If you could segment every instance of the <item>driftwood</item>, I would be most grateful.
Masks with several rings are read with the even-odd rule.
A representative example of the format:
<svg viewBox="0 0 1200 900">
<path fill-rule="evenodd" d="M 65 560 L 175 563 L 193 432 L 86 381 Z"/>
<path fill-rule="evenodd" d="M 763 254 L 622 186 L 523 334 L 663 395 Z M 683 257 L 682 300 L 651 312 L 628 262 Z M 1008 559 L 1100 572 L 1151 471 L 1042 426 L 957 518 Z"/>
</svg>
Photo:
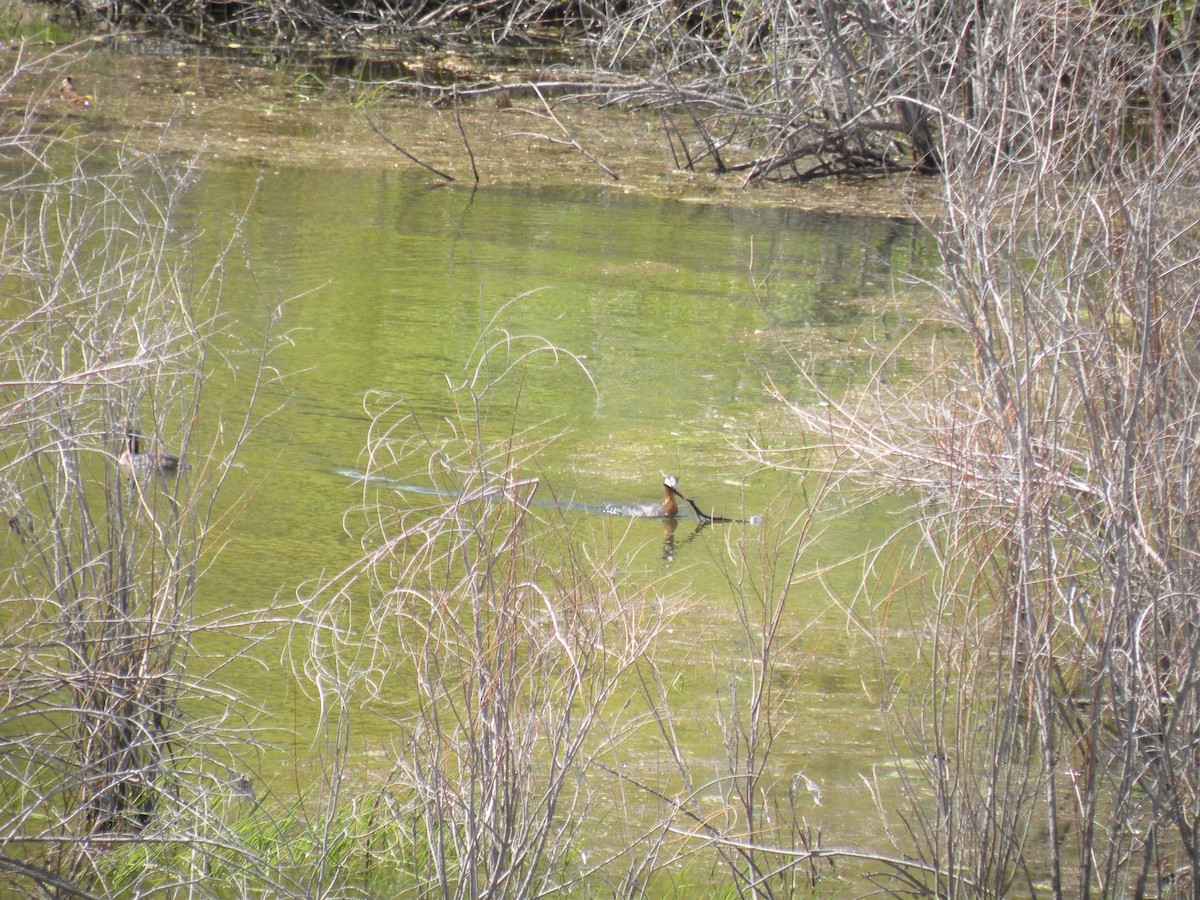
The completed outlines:
<svg viewBox="0 0 1200 900">
<path fill-rule="evenodd" d="M 534 83 L 529 83 L 531 88 L 541 102 L 548 116 L 559 128 L 563 133 L 567 142 L 572 146 L 582 155 L 598 167 L 609 177 L 615 181 L 619 181 L 619 176 L 612 170 L 601 162 L 581 145 L 576 140 L 555 114 L 539 87 Z M 553 139 L 545 138 L 552 141 Z"/>
<path fill-rule="evenodd" d="M 364 112 L 364 117 L 370 127 L 377 135 L 394 149 L 410 160 L 446 181 L 454 181 L 453 176 L 440 171 L 422 161 L 402 147 L 385 134 L 375 123 L 368 114 Z"/>
</svg>

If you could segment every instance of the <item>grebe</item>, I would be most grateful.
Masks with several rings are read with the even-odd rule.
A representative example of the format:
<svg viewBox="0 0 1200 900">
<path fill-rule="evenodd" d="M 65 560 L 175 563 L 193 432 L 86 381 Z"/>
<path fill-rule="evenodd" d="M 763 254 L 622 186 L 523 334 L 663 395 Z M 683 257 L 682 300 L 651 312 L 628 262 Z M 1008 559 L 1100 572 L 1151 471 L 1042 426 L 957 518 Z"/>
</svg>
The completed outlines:
<svg viewBox="0 0 1200 900">
<path fill-rule="evenodd" d="M 63 100 L 73 105 L 87 108 L 92 106 L 91 98 L 83 94 L 76 89 L 71 78 L 68 76 L 63 78 L 60 84 L 60 94 Z"/>
<path fill-rule="evenodd" d="M 594 510 L 603 515 L 631 518 L 653 518 L 674 519 L 679 513 L 679 500 L 685 499 L 676 490 L 677 479 L 672 475 L 663 475 L 664 496 L 662 502 L 645 502 L 630 504 L 607 503 Z"/>
<path fill-rule="evenodd" d="M 662 509 L 662 516 L 669 518 L 673 518 L 678 515 L 679 509 L 678 503 L 676 497 L 683 497 L 677 490 L 677 478 L 673 475 L 665 475 L 663 483 L 665 494 Z"/>
<path fill-rule="evenodd" d="M 185 470 L 187 466 L 182 466 L 179 457 L 165 452 L 141 452 L 141 435 L 136 431 L 131 429 L 126 432 L 125 444 L 118 461 L 118 467 L 132 474 L 177 474 L 180 470 Z"/>
</svg>

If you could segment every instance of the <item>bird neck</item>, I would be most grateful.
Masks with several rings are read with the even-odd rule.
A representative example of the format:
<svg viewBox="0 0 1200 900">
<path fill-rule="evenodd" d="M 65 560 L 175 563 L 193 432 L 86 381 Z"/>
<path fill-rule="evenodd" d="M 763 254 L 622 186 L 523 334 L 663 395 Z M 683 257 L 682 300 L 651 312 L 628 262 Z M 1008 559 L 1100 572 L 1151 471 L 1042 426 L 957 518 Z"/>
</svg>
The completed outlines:
<svg viewBox="0 0 1200 900">
<path fill-rule="evenodd" d="M 663 512 L 665 516 L 674 517 L 678 512 L 678 505 L 675 498 L 674 493 L 669 487 L 664 486 L 665 495 L 663 505 Z"/>
</svg>

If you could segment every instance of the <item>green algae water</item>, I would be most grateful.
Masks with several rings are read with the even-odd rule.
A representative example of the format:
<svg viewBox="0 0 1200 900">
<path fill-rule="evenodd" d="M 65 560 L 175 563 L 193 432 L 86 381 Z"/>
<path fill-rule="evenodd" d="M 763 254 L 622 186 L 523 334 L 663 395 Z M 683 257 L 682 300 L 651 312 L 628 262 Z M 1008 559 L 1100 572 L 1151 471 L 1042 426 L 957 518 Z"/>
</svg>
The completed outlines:
<svg viewBox="0 0 1200 900">
<path fill-rule="evenodd" d="M 279 308 L 286 343 L 269 361 L 280 376 L 263 388 L 258 410 L 269 412 L 240 452 L 222 495 L 237 513 L 220 517 L 220 553 L 199 579 L 198 613 L 228 623 L 272 605 L 281 610 L 362 555 L 362 530 L 354 511 L 373 490 L 416 502 L 437 496 L 438 487 L 415 470 L 396 483 L 368 479 L 369 413 L 388 397 L 431 434 L 457 426 L 465 417 L 457 387 L 480 375 L 480 360 L 501 370 L 526 346 L 552 347 L 487 393 L 486 438 L 541 448 L 518 464 L 518 474 L 540 480 L 539 498 L 559 500 L 583 550 L 618 545 L 611 564 L 679 604 L 656 649 L 656 664 L 667 677 L 680 748 L 696 773 L 717 773 L 722 765 L 721 717 L 745 697 L 756 667 L 735 603 L 730 551 L 771 539 L 783 547 L 774 558 L 747 551 L 749 581 L 787 554 L 786 527 L 816 501 L 817 532 L 800 566 L 821 576 L 771 588 L 784 607 L 779 671 L 780 729 L 767 775 L 795 786 L 805 822 L 847 844 L 879 839 L 874 793 L 893 763 L 879 714 L 881 669 L 847 613 L 871 567 L 861 561 L 905 520 L 902 498 L 859 504 L 816 494 L 805 472 L 785 472 L 750 461 L 752 445 L 795 466 L 809 440 L 791 427 L 780 399 L 813 400 L 810 378 L 838 395 L 880 373 L 904 380 L 908 363 L 890 351 L 925 313 L 933 249 L 910 220 L 728 206 L 634 195 L 606 186 L 471 189 L 433 184 L 420 173 L 207 164 L 172 225 L 181 234 L 194 234 L 192 270 L 205 273 L 224 252 L 220 340 L 254 347 L 269 311 Z M 244 700 L 247 741 L 237 765 L 254 776 L 260 798 L 291 804 L 317 783 L 324 745 L 320 705 L 305 677 L 304 641 L 276 636 L 252 647 L 215 629 L 193 639 L 194 659 L 215 695 Z M 386 721 L 364 711 L 349 710 L 349 769 L 368 778 L 388 769 L 396 736 Z M 757 523 L 715 526 L 607 514 L 659 503 L 668 472 L 705 511 Z M 200 411 L 198 433 L 213 434 L 229 409 L 244 409 L 256 373 L 215 367 Z M 623 766 L 642 781 L 671 784 L 672 759 L 649 731 L 626 744 Z M 596 825 L 597 840 L 611 846 L 664 811 L 648 797 L 633 797 Z M 715 785 L 701 800 L 717 803 Z"/>
<path fill-rule="evenodd" d="M 191 196 L 187 227 L 218 238 L 241 209 L 244 258 L 227 273 L 225 311 L 250 325 L 266 306 L 289 298 L 283 319 L 291 344 L 272 361 L 286 376 L 264 399 L 277 408 L 240 455 L 238 476 L 254 498 L 230 529 L 220 562 L 207 574 L 201 591 L 213 607 L 291 596 L 358 557 L 358 539 L 345 514 L 362 499 L 368 420 L 363 398 L 377 391 L 402 400 L 424 427 L 435 431 L 457 415 L 448 386 L 463 383 L 486 335 L 533 336 L 565 352 L 554 366 L 540 364 L 492 397 L 491 425 L 547 441 L 526 473 L 580 508 L 580 535 L 596 527 L 592 513 L 608 505 L 655 503 L 668 472 L 705 510 L 738 517 L 799 515 L 805 504 L 805 478 L 752 465 L 743 449 L 751 443 L 784 451 L 800 445 L 772 391 L 803 398 L 802 367 L 833 391 L 851 389 L 877 370 L 924 301 L 917 284 L 928 277 L 933 250 L 912 221 L 750 209 L 633 196 L 602 187 L 517 190 L 438 187 L 419 175 L 214 166 Z M 843 839 L 872 834 L 873 800 L 862 782 L 890 760 L 878 717 L 877 666 L 826 592 L 814 581 L 788 596 L 788 730 L 776 745 L 776 766 L 817 786 L 808 816 Z M 624 535 L 630 569 L 690 602 L 662 644 L 665 668 L 679 673 L 680 737 L 703 764 L 718 750 L 717 717 L 744 662 L 728 582 L 720 564 L 731 532 L 681 522 L 665 544 L 661 520 L 606 523 Z M 291 662 L 279 657 L 247 668 L 240 685 L 264 714 L 256 724 L 270 749 L 262 762 L 276 791 L 286 791 L 311 750 L 318 709 L 295 684 Z M 819 568 L 879 544 L 902 520 L 901 502 L 824 511 L 821 538 L 805 566 Z M 353 726 L 355 750 L 369 760 L 389 744 L 388 728 L 366 716 Z M 865 575 L 861 562 L 827 573 L 826 585 L 852 599 Z M 641 758 L 649 772 L 659 764 L 648 747 Z"/>
</svg>

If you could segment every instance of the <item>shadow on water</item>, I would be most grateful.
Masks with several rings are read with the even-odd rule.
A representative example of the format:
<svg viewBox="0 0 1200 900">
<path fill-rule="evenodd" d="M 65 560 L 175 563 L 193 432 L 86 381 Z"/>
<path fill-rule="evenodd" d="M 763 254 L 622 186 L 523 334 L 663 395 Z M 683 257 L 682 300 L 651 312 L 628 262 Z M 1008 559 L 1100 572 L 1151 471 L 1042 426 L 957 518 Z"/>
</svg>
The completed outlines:
<svg viewBox="0 0 1200 900">
<path fill-rule="evenodd" d="M 572 65 L 574 58 L 570 50 L 555 42 L 534 41 L 509 46 L 487 45 L 432 38 L 428 35 L 397 35 L 387 48 L 332 49 L 321 47 L 310 47 L 298 42 L 275 42 L 251 39 L 220 44 L 200 44 L 157 36 L 125 36 L 121 44 L 123 55 L 150 59 L 206 57 L 263 68 L 287 66 L 290 73 L 299 70 L 319 79 L 344 79 L 362 83 L 401 82 L 447 86 L 466 79 L 487 79 L 490 74 L 499 71 L 515 72 L 525 81 L 550 67 Z"/>
</svg>

